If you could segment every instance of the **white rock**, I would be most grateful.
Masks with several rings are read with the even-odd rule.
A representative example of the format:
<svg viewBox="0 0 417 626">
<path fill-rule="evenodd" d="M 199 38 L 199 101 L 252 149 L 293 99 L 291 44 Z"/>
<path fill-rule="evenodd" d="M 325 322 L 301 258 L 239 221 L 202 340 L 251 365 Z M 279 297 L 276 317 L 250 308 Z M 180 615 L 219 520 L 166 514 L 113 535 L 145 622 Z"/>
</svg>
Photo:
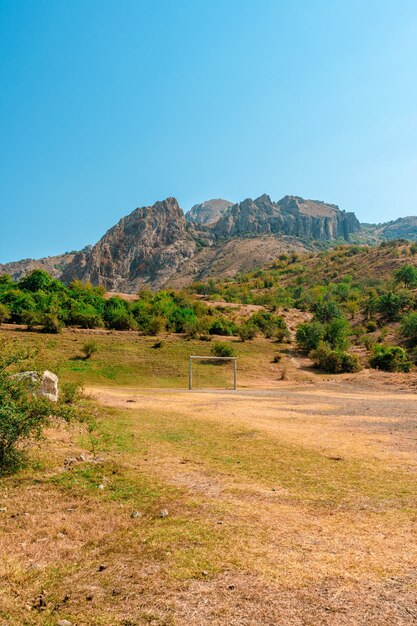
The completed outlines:
<svg viewBox="0 0 417 626">
<path fill-rule="evenodd" d="M 30 386 L 34 388 L 39 396 L 47 398 L 53 402 L 57 402 L 59 393 L 58 390 L 58 375 L 46 370 L 41 375 L 35 371 L 20 372 L 12 377 L 21 380 L 27 380 Z"/>
</svg>

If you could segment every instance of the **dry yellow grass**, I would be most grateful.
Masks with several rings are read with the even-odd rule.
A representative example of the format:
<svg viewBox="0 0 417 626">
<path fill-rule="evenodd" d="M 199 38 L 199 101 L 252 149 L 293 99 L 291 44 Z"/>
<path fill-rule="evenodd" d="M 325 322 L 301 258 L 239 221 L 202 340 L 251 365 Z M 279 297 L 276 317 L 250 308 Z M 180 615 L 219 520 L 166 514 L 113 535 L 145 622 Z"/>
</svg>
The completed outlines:
<svg viewBox="0 0 417 626">
<path fill-rule="evenodd" d="M 91 442 L 86 432 L 56 429 L 39 449 L 32 453 L 39 467 L 3 482 L 1 499 L 3 528 L 0 543 L 2 558 L 1 623 L 54 624 L 63 616 L 78 625 L 97 624 L 373 624 L 413 624 L 416 617 L 416 450 L 414 410 L 416 395 L 349 391 L 336 388 L 294 389 L 284 387 L 281 392 L 201 393 L 147 391 L 94 388 L 96 399 L 102 406 L 94 443 L 99 462 L 92 463 Z M 159 518 L 161 508 L 168 508 L 168 518 Z M 132 510 L 140 510 L 142 517 L 130 518 Z M 80 452 L 87 456 L 85 460 L 75 460 Z"/>
</svg>

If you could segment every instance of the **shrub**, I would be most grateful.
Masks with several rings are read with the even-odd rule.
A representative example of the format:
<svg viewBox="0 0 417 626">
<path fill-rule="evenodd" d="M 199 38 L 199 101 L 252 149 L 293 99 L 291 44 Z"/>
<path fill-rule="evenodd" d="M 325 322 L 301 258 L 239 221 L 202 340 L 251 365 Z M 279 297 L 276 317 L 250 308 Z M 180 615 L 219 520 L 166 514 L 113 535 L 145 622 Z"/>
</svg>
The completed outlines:
<svg viewBox="0 0 417 626">
<path fill-rule="evenodd" d="M 217 335 L 230 336 L 236 334 L 238 330 L 236 324 L 228 319 L 219 317 L 213 320 L 210 325 L 208 330 L 211 335 Z"/>
<path fill-rule="evenodd" d="M 151 318 L 148 324 L 147 329 L 148 333 L 151 335 L 156 335 L 162 332 L 166 329 L 166 319 L 160 316 L 156 316 L 152 318 Z"/>
<path fill-rule="evenodd" d="M 311 355 L 310 355 L 314 362 L 314 365 L 325 372 L 337 374 L 338 373 L 352 373 L 360 371 L 361 368 L 359 358 L 355 355 L 343 350 L 333 350 L 328 344 L 322 343 L 316 350 L 312 351 Z"/>
<path fill-rule="evenodd" d="M 349 331 L 349 325 L 346 319 L 342 317 L 336 317 L 329 322 L 326 327 L 324 340 L 332 346 L 333 348 L 341 350 L 346 350 L 349 345 L 348 335 Z"/>
<path fill-rule="evenodd" d="M 74 404 L 82 397 L 83 391 L 82 386 L 77 383 L 73 382 L 66 382 L 61 385 L 60 394 L 61 399 L 64 404 Z"/>
<path fill-rule="evenodd" d="M 394 276 L 396 282 L 402 282 L 405 288 L 417 286 L 417 268 L 411 265 L 407 264 L 402 266 L 402 267 L 395 271 Z"/>
<path fill-rule="evenodd" d="M 130 330 L 135 330 L 138 328 L 137 323 L 131 314 L 124 310 L 120 310 L 115 313 L 108 319 L 107 324 L 108 328 L 121 331 Z"/>
<path fill-rule="evenodd" d="M 391 372 L 409 372 L 411 368 L 411 362 L 405 349 L 398 346 L 389 346 L 377 345 L 374 350 L 374 355 L 370 360 L 370 364 L 372 368 L 378 369 Z"/>
<path fill-rule="evenodd" d="M 90 341 L 85 342 L 82 347 L 82 352 L 84 353 L 85 359 L 89 359 L 94 354 L 98 351 L 99 347 L 97 343 L 93 340 L 88 340 Z"/>
<path fill-rule="evenodd" d="M 7 306 L 1 303 L 0 304 L 0 325 L 10 319 L 11 315 L 10 316 L 10 312 Z"/>
<path fill-rule="evenodd" d="M 307 354 L 318 347 L 320 343 L 323 339 L 325 334 L 325 326 L 318 322 L 307 322 L 299 325 L 296 331 L 296 341 L 300 350 Z"/>
<path fill-rule="evenodd" d="M 377 323 L 373 320 L 369 320 L 366 324 L 366 329 L 368 333 L 375 332 L 378 328 L 378 327 Z"/>
<path fill-rule="evenodd" d="M 251 340 L 256 336 L 256 326 L 250 323 L 244 323 L 239 327 L 238 332 L 239 336 L 242 341 Z"/>
<path fill-rule="evenodd" d="M 343 317 L 342 311 L 337 303 L 332 300 L 318 302 L 314 307 L 314 320 L 323 323 L 327 323 L 334 319 L 334 318 Z"/>
<path fill-rule="evenodd" d="M 252 315 L 247 323 L 254 325 L 261 330 L 266 337 L 270 338 L 274 338 L 279 341 L 283 341 L 284 339 L 288 338 L 289 334 L 288 328 L 282 316 L 276 315 L 266 312 L 259 312 Z"/>
<path fill-rule="evenodd" d="M 28 330 L 32 330 L 35 326 L 41 324 L 42 322 L 42 316 L 38 312 L 32 311 L 24 311 L 21 317 L 21 321 L 27 326 Z"/>
<path fill-rule="evenodd" d="M 379 297 L 377 301 L 377 310 L 386 318 L 392 320 L 396 319 L 401 309 L 401 300 L 400 296 L 396 294 L 391 291 L 384 294 Z"/>
<path fill-rule="evenodd" d="M 234 357 L 235 353 L 233 346 L 226 342 L 215 342 L 212 347 L 211 350 L 212 355 L 219 357 Z"/>
<path fill-rule="evenodd" d="M 406 314 L 401 321 L 401 332 L 402 336 L 409 340 L 413 343 L 417 343 L 417 312 L 411 312 Z"/>
<path fill-rule="evenodd" d="M 24 447 L 31 440 L 38 439 L 41 435 L 43 427 L 49 423 L 51 414 L 68 420 L 76 414 L 72 412 L 61 403 L 54 403 L 45 398 L 40 397 L 28 389 L 27 380 L 10 377 L 9 368 L 18 364 L 30 357 L 29 353 L 17 350 L 12 344 L 3 342 L 0 351 L 0 475 L 11 474 L 23 466 L 26 458 Z"/>
<path fill-rule="evenodd" d="M 57 315 L 52 313 L 48 313 L 43 316 L 42 325 L 43 331 L 47 333 L 56 334 L 60 333 L 62 329 L 62 324 Z"/>
<path fill-rule="evenodd" d="M 71 324 L 80 328 L 87 329 L 99 328 L 103 326 L 103 321 L 101 316 L 96 313 L 91 313 L 75 312 L 71 314 L 70 321 Z"/>
</svg>

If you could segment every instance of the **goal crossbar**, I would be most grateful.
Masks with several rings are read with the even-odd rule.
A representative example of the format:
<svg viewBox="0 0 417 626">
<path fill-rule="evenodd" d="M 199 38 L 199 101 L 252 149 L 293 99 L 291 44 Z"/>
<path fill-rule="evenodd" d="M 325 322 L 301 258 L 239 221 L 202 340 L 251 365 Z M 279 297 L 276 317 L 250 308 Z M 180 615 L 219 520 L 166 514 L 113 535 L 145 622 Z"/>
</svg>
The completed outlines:
<svg viewBox="0 0 417 626">
<path fill-rule="evenodd" d="M 189 390 L 193 390 L 193 370 L 192 368 L 193 360 L 229 361 L 233 362 L 233 389 L 236 390 L 237 388 L 237 357 L 227 357 L 205 356 L 189 356 Z"/>
</svg>

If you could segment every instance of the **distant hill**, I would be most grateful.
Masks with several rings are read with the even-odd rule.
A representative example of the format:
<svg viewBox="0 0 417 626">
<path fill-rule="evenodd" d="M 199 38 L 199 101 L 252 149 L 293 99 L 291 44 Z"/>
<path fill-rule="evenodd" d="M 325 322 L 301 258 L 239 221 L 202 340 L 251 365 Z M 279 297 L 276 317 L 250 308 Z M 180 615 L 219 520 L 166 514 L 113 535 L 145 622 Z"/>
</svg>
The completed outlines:
<svg viewBox="0 0 417 626">
<path fill-rule="evenodd" d="M 417 241 L 417 216 L 408 216 L 410 217 L 398 218 L 397 220 L 373 226 L 371 226 L 371 232 L 382 240 L 405 239 L 415 241 Z"/>
<path fill-rule="evenodd" d="M 0 264 L 0 274 L 9 274 L 16 280 L 18 280 L 34 269 L 42 269 L 46 271 L 55 278 L 60 278 L 62 275 L 66 267 L 74 260 L 75 252 L 71 252 L 49 257 L 47 257 L 36 260 L 30 258 L 4 264 Z"/>
</svg>

